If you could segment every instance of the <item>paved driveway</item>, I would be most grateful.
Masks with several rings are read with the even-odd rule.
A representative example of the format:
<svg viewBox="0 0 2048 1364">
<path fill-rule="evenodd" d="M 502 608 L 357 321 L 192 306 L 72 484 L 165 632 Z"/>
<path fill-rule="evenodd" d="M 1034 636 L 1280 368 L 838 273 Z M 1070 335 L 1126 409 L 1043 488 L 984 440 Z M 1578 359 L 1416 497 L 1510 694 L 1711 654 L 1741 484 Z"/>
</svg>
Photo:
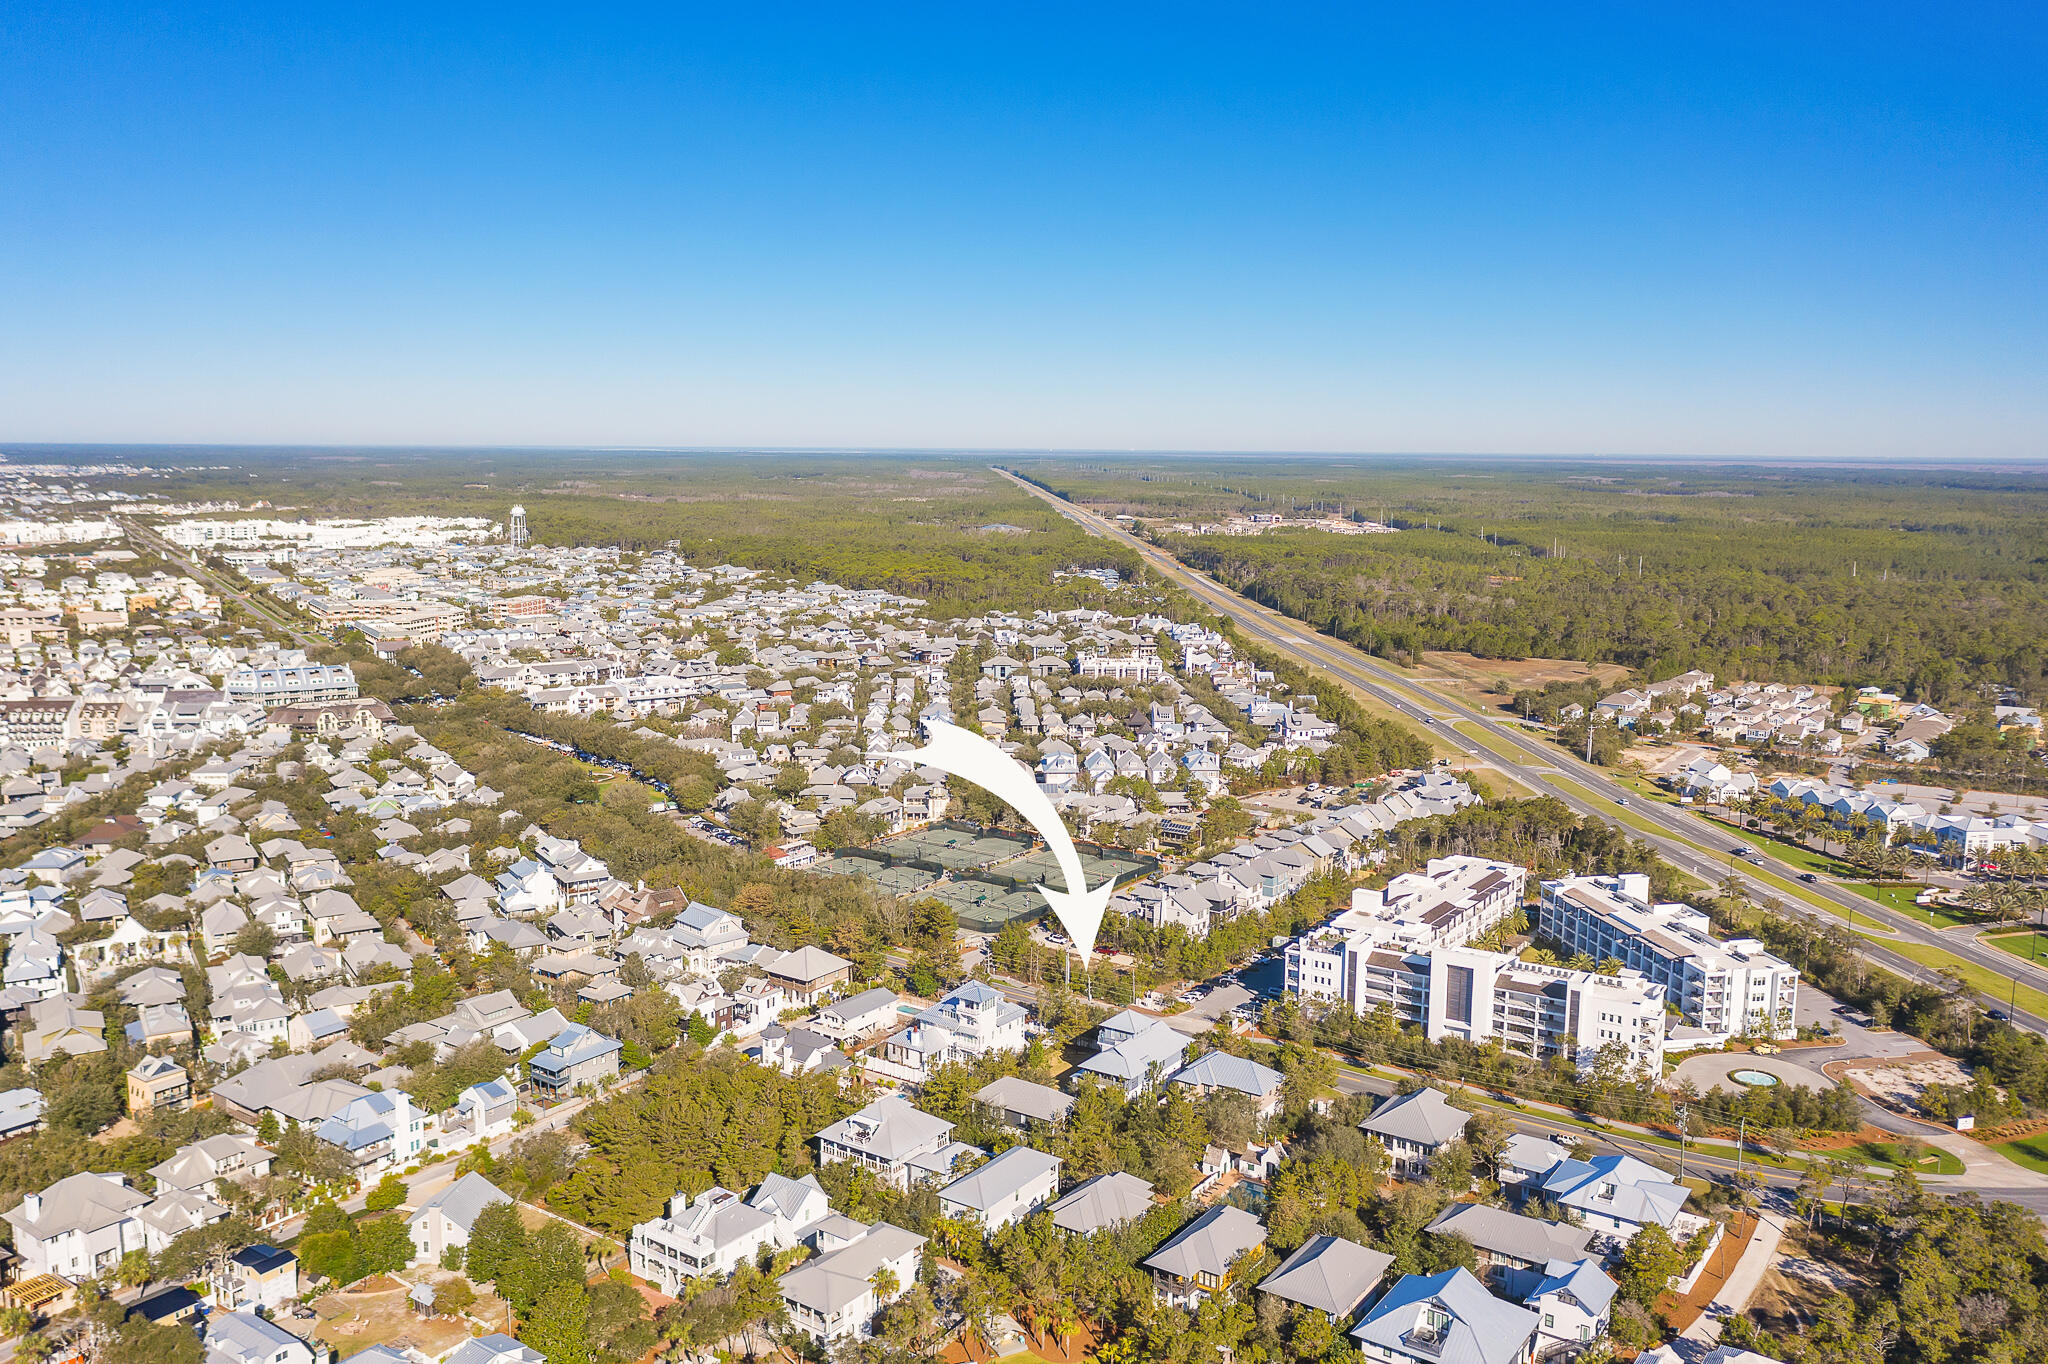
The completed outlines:
<svg viewBox="0 0 2048 1364">
<path fill-rule="evenodd" d="M 1829 1084 L 1818 1072 L 1793 1063 L 1784 1056 L 1761 1056 L 1738 1053 L 1717 1053 L 1691 1057 L 1681 1062 L 1671 1077 L 1673 1084 L 1690 1081 L 1702 1094 L 1717 1087 L 1732 1093 L 1749 1087 L 1729 1077 L 1739 1070 L 1759 1071 L 1776 1077 L 1787 1086 L 1819 1087 Z"/>
</svg>

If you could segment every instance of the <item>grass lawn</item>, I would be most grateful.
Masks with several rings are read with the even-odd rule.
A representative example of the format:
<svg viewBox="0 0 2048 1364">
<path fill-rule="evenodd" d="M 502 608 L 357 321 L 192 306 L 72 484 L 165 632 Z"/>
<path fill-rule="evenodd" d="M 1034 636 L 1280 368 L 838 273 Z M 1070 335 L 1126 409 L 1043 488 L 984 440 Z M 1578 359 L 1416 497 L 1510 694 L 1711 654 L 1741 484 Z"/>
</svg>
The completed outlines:
<svg viewBox="0 0 2048 1364">
<path fill-rule="evenodd" d="M 1845 882 L 1845 887 L 1879 904 L 1932 926 L 1944 928 L 1980 923 L 1982 918 L 1965 910 L 1942 905 L 1922 906 L 1915 904 L 1915 898 L 1925 888 L 1917 883 L 1879 885 L 1868 882 Z"/>
<path fill-rule="evenodd" d="M 1979 940 L 2017 958 L 2048 965 L 2048 934 L 2032 928 L 2026 928 L 2015 932 L 1981 935 Z"/>
<path fill-rule="evenodd" d="M 1923 1147 L 1921 1157 L 1908 1167 L 1904 1159 L 1905 1143 L 1865 1142 L 1829 1154 L 1866 1164 L 1911 1169 L 1918 1174 L 1962 1174 L 1965 1168 L 1963 1162 L 1952 1153 L 1935 1147 Z"/>
<path fill-rule="evenodd" d="M 1553 765 L 1555 758 L 1546 758 L 1519 744 L 1506 742 L 1482 729 L 1476 722 L 1465 720 L 1455 720 L 1452 724 L 1452 729 L 1471 740 L 1483 751 L 1490 750 L 1524 765 L 1540 767 Z"/>
<path fill-rule="evenodd" d="M 2048 1173 L 2048 1133 L 1996 1144 L 1992 1147 L 2016 1163 L 2035 1172 Z"/>
<path fill-rule="evenodd" d="M 1738 828 L 1716 818 L 1715 824 L 1766 852 L 1805 871 L 1834 878 L 1850 878 L 1859 874 L 1856 868 L 1841 860 L 1794 841 L 1783 839 L 1766 831 Z"/>
<path fill-rule="evenodd" d="M 2027 1011 L 2038 1015 L 2048 1013 L 2048 994 L 2022 983 L 2015 992 L 2013 978 L 1980 966 L 1934 946 L 1902 940 L 1889 940 L 1885 944 L 1891 951 L 1932 968 L 1953 970 L 1972 988 L 2000 1004 L 2010 1002 Z"/>
</svg>

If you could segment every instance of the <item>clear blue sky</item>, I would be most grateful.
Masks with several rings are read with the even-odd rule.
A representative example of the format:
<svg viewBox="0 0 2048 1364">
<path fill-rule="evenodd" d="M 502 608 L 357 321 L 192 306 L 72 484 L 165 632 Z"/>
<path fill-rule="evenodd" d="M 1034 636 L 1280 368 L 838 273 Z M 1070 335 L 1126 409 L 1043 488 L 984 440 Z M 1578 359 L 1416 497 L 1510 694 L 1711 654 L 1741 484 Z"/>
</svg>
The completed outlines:
<svg viewBox="0 0 2048 1364">
<path fill-rule="evenodd" d="M 637 14 L 496 5 L 423 17 L 420 6 L 129 7 L 16 1 L 0 8 L 0 439 L 1025 446 L 2019 457 L 2048 455 L 2048 21 L 2041 6 L 1620 5 L 1559 17 L 1545 4 L 1401 17 L 1371 7 L 1017 6 L 1011 19 L 971 6 L 659 6 Z"/>
</svg>

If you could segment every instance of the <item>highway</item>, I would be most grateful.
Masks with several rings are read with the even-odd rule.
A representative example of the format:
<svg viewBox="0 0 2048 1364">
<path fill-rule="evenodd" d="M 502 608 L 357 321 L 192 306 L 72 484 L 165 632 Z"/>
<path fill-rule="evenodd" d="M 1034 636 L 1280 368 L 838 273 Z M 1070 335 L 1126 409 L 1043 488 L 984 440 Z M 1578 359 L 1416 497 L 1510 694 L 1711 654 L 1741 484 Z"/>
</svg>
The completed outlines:
<svg viewBox="0 0 2048 1364">
<path fill-rule="evenodd" d="M 1837 885 L 1798 883 L 1799 870 L 1765 853 L 1760 867 L 1736 861 L 1734 836 L 1687 810 L 1675 809 L 1620 788 L 1602 771 L 1477 709 L 1426 687 L 1367 654 L 1229 590 L 1115 524 L 1002 469 L 996 471 L 1091 532 L 1133 548 L 1153 569 L 1235 623 L 1246 635 L 1344 683 L 1424 727 L 1435 738 L 1475 756 L 1528 789 L 1559 800 L 1575 812 L 1615 824 L 1654 847 L 1667 862 L 1711 887 L 1733 878 L 1755 902 L 1771 902 L 1816 924 L 1834 926 L 1838 917 L 1812 903 L 1819 900 L 1889 929 L 1894 939 L 1931 946 L 2007 979 L 2017 978 L 2035 988 L 2048 988 L 2048 971 L 1966 938 L 1950 937 Z M 1863 954 L 1903 977 L 1945 986 L 1944 973 L 1892 950 L 1865 933 Z M 1979 992 L 1989 1006 L 2009 1013 L 2019 1026 L 2048 1034 L 2048 1018 L 2009 1007 L 2007 997 Z"/>
<path fill-rule="evenodd" d="M 301 647 L 311 648 L 323 642 L 306 633 L 286 612 L 259 594 L 244 591 L 205 566 L 196 555 L 171 542 L 158 533 L 131 519 L 120 519 L 118 523 L 131 544 L 146 548 L 184 569 L 197 581 L 209 586 L 225 600 L 232 599 L 264 622 L 284 632 Z"/>
</svg>

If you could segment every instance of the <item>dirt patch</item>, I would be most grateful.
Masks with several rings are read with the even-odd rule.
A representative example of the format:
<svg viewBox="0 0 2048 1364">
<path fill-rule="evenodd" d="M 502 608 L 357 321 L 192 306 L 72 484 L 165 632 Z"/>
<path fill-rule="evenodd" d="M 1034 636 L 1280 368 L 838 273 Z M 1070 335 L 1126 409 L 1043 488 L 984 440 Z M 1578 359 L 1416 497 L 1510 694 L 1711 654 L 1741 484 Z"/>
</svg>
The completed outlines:
<svg viewBox="0 0 2048 1364">
<path fill-rule="evenodd" d="M 1816 1132 L 1803 1137 L 1797 1144 L 1800 1149 L 1812 1151 L 1834 1150 L 1861 1145 L 1866 1143 L 1883 1144 L 1915 1139 L 1903 1138 L 1879 1128 L 1867 1124 L 1856 1132 Z"/>
<path fill-rule="evenodd" d="M 380 1275 L 376 1278 L 392 1287 L 374 1292 L 338 1292 L 325 1295 L 313 1303 L 318 1319 L 313 1329 L 312 1338 L 332 1347 L 343 1358 L 375 1345 L 387 1344 L 402 1350 L 414 1350 L 430 1358 L 438 1357 L 472 1334 L 468 1321 L 449 1317 L 422 1317 L 408 1304 L 406 1286 Z"/>
<path fill-rule="evenodd" d="M 1836 1293 L 1860 1290 L 1868 1281 L 1861 1273 L 1825 1255 L 1826 1242 L 1797 1223 L 1786 1228 L 1777 1261 L 1766 1271 L 1747 1313 L 1754 1322 L 1775 1334 L 1786 1335 L 1801 1332 L 1815 1321 L 1822 1305 Z"/>
<path fill-rule="evenodd" d="M 1940 1084 L 1962 1089 L 1969 1089 L 1974 1081 L 1970 1072 L 1952 1057 L 1928 1051 L 1872 1065 L 1850 1064 L 1843 1068 L 1856 1085 L 1880 1101 L 1892 1106 L 1920 1111 L 1922 1097 L 1929 1085 Z"/>
</svg>

